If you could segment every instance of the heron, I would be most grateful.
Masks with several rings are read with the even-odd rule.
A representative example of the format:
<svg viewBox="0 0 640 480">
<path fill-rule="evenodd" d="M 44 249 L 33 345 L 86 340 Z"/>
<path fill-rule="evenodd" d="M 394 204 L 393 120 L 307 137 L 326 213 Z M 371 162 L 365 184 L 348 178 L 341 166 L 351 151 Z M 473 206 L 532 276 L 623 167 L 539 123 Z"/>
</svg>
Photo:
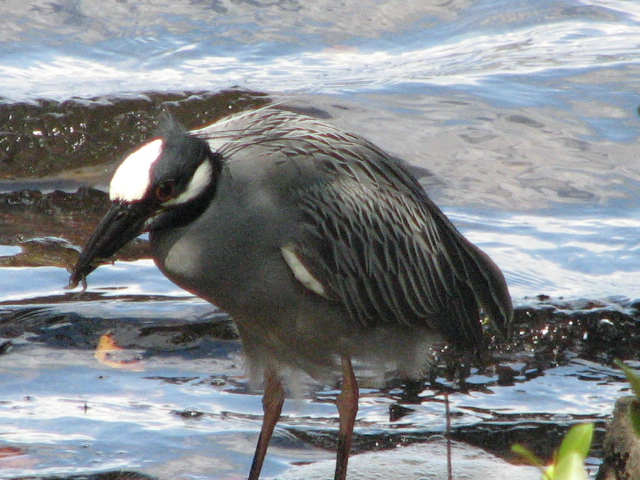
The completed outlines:
<svg viewBox="0 0 640 480">
<path fill-rule="evenodd" d="M 341 389 L 336 398 L 339 422 L 335 480 L 345 480 L 360 395 L 353 362 L 406 378 L 420 378 L 432 360 L 434 349 L 445 344 L 480 359 L 487 348 L 481 319 L 488 316 L 498 333 L 507 336 L 514 311 L 505 278 L 491 258 L 465 238 L 428 195 L 405 165 L 362 137 L 320 119 L 272 106 L 230 116 L 195 131 L 186 131 L 174 123 L 126 155 L 114 173 L 109 188 L 110 208 L 84 247 L 71 274 L 69 288 L 77 287 L 101 263 L 143 232 L 148 232 L 151 255 L 158 267 L 173 283 L 229 313 L 237 327 L 248 369 L 252 376 L 263 381 L 263 421 L 248 479 L 257 480 L 284 403 L 287 371 L 302 371 L 319 380 L 341 374 Z"/>
</svg>

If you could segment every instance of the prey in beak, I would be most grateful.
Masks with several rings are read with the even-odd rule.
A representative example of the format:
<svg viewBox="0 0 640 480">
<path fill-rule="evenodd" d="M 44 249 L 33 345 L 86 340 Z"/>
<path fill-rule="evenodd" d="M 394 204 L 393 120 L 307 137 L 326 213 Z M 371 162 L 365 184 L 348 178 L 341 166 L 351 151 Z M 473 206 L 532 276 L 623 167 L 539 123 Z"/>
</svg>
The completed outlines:
<svg viewBox="0 0 640 480">
<path fill-rule="evenodd" d="M 153 206 L 148 202 L 127 203 L 123 202 L 114 202 L 88 241 L 71 273 L 70 279 L 66 289 L 73 289 L 82 283 L 83 290 L 87 288 L 86 277 L 98 267 L 102 260 L 107 260 L 124 246 L 143 232 L 146 221 L 154 211 Z"/>
</svg>

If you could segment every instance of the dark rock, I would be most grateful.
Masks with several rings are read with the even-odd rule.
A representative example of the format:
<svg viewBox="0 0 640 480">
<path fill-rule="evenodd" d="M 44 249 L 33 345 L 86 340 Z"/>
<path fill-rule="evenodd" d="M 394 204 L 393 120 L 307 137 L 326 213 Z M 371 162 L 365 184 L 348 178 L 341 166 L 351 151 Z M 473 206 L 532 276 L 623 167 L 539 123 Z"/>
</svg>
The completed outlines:
<svg viewBox="0 0 640 480">
<path fill-rule="evenodd" d="M 640 479 L 640 440 L 637 436 L 630 420 L 629 410 L 632 405 L 640 406 L 640 401 L 634 396 L 619 398 L 615 405 L 612 419 L 607 426 L 604 447 L 603 461 L 595 480 L 635 480 Z"/>
</svg>

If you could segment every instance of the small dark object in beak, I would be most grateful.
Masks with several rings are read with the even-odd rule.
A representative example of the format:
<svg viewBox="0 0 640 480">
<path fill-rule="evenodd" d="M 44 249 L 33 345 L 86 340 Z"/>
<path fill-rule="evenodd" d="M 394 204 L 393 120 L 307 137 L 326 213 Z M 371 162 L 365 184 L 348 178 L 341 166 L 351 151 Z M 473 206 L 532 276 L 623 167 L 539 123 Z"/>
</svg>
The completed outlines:
<svg viewBox="0 0 640 480">
<path fill-rule="evenodd" d="M 86 277 L 98 267 L 101 259 L 108 259 L 125 245 L 142 233 L 146 220 L 152 215 L 154 208 L 149 202 L 142 202 L 128 203 L 122 202 L 114 202 L 111 207 L 94 232 L 82 251 L 78 260 L 71 273 L 69 284 L 64 288 L 72 289 L 81 284 L 84 292 L 87 287 Z"/>
</svg>

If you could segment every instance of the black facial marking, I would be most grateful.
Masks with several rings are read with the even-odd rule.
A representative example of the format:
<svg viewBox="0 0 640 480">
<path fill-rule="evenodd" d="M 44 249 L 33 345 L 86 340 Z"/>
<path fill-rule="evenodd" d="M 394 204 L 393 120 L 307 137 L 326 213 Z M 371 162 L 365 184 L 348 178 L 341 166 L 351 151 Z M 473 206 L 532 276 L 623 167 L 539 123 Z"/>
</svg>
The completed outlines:
<svg viewBox="0 0 640 480">
<path fill-rule="evenodd" d="M 162 136 L 164 142 L 162 152 L 159 159 L 154 163 L 151 173 L 151 194 L 159 205 L 179 196 L 187 189 L 197 169 L 205 162 L 210 162 L 212 174 L 211 185 L 202 194 L 186 203 L 168 206 L 163 212 L 156 216 L 149 226 L 149 230 L 169 227 L 173 227 L 188 223 L 201 214 L 215 194 L 217 181 L 221 171 L 223 162 L 222 155 L 211 150 L 206 140 L 192 135 L 173 124 Z"/>
</svg>

